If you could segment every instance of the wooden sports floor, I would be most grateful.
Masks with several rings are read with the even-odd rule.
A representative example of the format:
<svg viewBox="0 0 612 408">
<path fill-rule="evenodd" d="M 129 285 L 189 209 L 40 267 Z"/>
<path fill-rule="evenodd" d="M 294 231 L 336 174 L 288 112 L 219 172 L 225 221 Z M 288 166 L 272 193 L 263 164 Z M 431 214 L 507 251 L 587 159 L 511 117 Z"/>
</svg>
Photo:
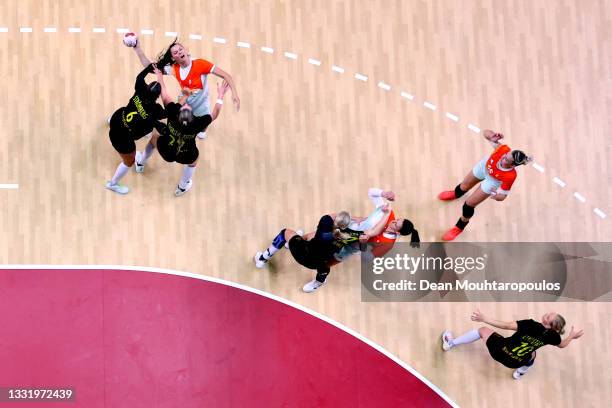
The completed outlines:
<svg viewBox="0 0 612 408">
<path fill-rule="evenodd" d="M 510 145 L 533 154 L 539 167 L 522 167 L 508 201 L 483 203 L 460 241 L 610 241 L 612 234 L 612 128 L 611 3 L 603 1 L 335 1 L 152 1 L 148 2 L 8 0 L 0 6 L 0 58 L 3 62 L 0 92 L 4 97 L 1 120 L 0 183 L 18 183 L 19 189 L 0 189 L 0 262 L 4 264 L 67 264 L 138 265 L 189 271 L 234 281 L 276 294 L 327 315 L 375 341 L 418 370 L 462 406 L 606 406 L 612 399 L 612 350 L 610 346 L 612 306 L 607 303 L 374 303 L 360 303 L 359 261 L 355 258 L 332 270 L 327 284 L 313 295 L 299 290 L 313 275 L 280 253 L 271 269 L 255 270 L 251 259 L 283 226 L 311 229 L 322 214 L 343 209 L 362 216 L 368 212 L 367 187 L 378 186 L 397 192 L 396 214 L 413 219 L 424 240 L 437 240 L 461 213 L 461 203 L 443 204 L 436 200 L 437 192 L 454 186 L 491 147 L 467 125 L 502 131 Z M 138 32 L 145 52 L 152 57 L 173 39 L 164 33 L 175 31 L 194 56 L 209 59 L 234 76 L 243 103 L 239 113 L 228 102 L 203 143 L 192 191 L 179 199 L 172 195 L 182 169 L 153 156 L 142 176 L 131 173 L 123 180 L 133 191 L 121 197 L 103 188 L 120 160 L 109 143 L 106 117 L 129 100 L 140 65 L 134 53 L 123 45 L 117 27 Z M 511 380 L 510 372 L 492 361 L 480 343 L 442 354 L 438 336 L 446 327 L 461 331 L 476 327 L 468 318 L 476 306 L 498 319 L 536 318 L 555 310 L 586 334 L 566 349 L 544 348 L 533 370 L 519 382 Z M 237 47 L 238 40 L 250 44 L 250 48 Z"/>
</svg>

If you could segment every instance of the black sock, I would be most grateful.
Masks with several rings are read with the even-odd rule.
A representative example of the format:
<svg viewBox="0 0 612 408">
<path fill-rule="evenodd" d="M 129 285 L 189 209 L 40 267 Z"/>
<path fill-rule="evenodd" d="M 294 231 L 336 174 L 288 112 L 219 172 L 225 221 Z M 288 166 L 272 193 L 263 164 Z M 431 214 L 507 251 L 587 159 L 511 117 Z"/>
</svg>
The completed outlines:
<svg viewBox="0 0 612 408">
<path fill-rule="evenodd" d="M 463 191 L 460 187 L 460 184 L 459 184 L 455 187 L 454 192 L 455 194 L 455 198 L 459 198 L 463 196 L 467 191 Z"/>
<path fill-rule="evenodd" d="M 459 229 L 463 230 L 467 225 L 469 221 L 464 221 L 460 218 L 457 222 L 456 225 Z"/>
</svg>

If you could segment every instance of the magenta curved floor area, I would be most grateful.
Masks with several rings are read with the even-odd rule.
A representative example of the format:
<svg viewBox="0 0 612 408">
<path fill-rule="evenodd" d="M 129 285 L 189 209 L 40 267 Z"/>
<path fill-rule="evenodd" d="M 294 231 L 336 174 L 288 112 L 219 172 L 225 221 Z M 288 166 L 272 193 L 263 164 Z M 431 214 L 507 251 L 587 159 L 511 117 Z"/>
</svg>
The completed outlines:
<svg viewBox="0 0 612 408">
<path fill-rule="evenodd" d="M 2 319 L 0 342 L 0 387 L 56 387 L 69 386 L 75 389 L 76 401 L 72 403 L 0 403 L 0 406 L 114 407 L 356 407 L 449 406 L 442 398 L 415 376 L 367 344 L 328 323 L 297 309 L 263 296 L 225 285 L 181 276 L 122 270 L 0 270 L 0 311 Z"/>
</svg>

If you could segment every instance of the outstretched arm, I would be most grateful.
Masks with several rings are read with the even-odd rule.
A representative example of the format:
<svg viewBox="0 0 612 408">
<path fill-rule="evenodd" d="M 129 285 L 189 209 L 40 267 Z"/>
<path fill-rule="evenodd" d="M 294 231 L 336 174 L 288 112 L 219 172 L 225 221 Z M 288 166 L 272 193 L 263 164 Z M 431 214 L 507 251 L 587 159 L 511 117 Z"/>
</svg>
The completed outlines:
<svg viewBox="0 0 612 408">
<path fill-rule="evenodd" d="M 212 73 L 217 76 L 221 78 L 228 83 L 230 89 L 232 94 L 232 100 L 235 105 L 238 112 L 240 108 L 240 99 L 239 99 L 235 84 L 231 75 L 221 69 L 216 65 Z"/>
<path fill-rule="evenodd" d="M 377 208 L 385 204 L 385 199 L 390 201 L 394 201 L 396 195 L 391 191 L 385 191 L 379 188 L 370 188 L 368 191 L 368 196 L 375 206 Z"/>
<path fill-rule="evenodd" d="M 516 331 L 518 329 L 516 321 L 504 322 L 506 321 L 501 321 L 489 318 L 483 314 L 482 314 L 479 309 L 472 313 L 471 318 L 472 321 L 481 322 L 488 324 L 497 328 Z"/>
<path fill-rule="evenodd" d="M 147 67 L 151 62 L 146 56 L 143 51 L 140 47 L 140 41 L 141 40 L 137 39 L 136 45 L 133 47 L 143 67 Z"/>
<path fill-rule="evenodd" d="M 161 95 L 162 101 L 164 105 L 165 106 L 171 102 L 172 102 L 172 100 L 167 91 L 167 90 L 163 77 L 163 73 L 159 69 L 159 68 L 154 65 L 153 64 L 154 69 L 154 73 L 155 73 L 157 77 L 157 81 L 160 83 L 161 89 Z M 183 95 L 185 98 L 186 99 L 186 95 Z"/>
<path fill-rule="evenodd" d="M 153 72 L 153 69 L 152 64 L 149 64 L 139 73 L 136 79 L 135 86 L 135 90 L 137 94 L 141 95 L 146 91 L 147 85 L 144 78 L 146 77 L 146 75 Z"/>
<path fill-rule="evenodd" d="M 217 118 L 221 111 L 223 103 L 223 99 L 226 92 L 229 88 L 229 85 L 227 81 L 223 81 L 223 83 L 222 84 L 218 83 L 217 85 L 218 97 L 212 112 L 211 116 L 213 121 Z"/>
<path fill-rule="evenodd" d="M 496 133 L 491 130 L 483 130 L 483 134 L 484 138 L 490 142 L 494 148 L 496 148 L 501 144 L 500 140 L 504 138 L 504 135 L 500 133 Z"/>
<path fill-rule="evenodd" d="M 583 330 L 579 330 L 575 333 L 574 328 L 573 325 L 568 336 L 564 339 L 561 342 L 558 346 L 560 348 L 564 348 L 568 346 L 571 342 L 572 340 L 577 339 L 583 335 L 584 334 Z"/>
</svg>

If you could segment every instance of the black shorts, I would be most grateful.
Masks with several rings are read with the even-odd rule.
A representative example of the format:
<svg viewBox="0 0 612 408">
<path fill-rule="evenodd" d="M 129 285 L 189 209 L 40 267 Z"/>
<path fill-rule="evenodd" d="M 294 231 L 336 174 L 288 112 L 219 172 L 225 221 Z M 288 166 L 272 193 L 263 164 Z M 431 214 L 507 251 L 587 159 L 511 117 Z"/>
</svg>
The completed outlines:
<svg viewBox="0 0 612 408">
<path fill-rule="evenodd" d="M 136 151 L 136 147 L 135 140 L 139 139 L 143 136 L 136 137 L 135 139 L 130 130 L 125 128 L 122 123 L 122 114 L 123 108 L 120 108 L 112 115 L 110 123 L 109 137 L 112 145 L 116 151 L 122 154 L 128 154 Z"/>
<path fill-rule="evenodd" d="M 531 354 L 527 356 L 521 360 L 515 360 L 502 350 L 505 344 L 503 335 L 502 337 L 499 333 L 494 332 L 488 337 L 486 344 L 488 350 L 492 358 L 506 367 L 514 369 L 527 365 L 533 358 Z"/>
<path fill-rule="evenodd" d="M 312 253 L 309 247 L 309 243 L 300 236 L 295 234 L 289 241 L 289 249 L 294 259 L 301 265 L 307 268 L 316 270 L 323 267 L 326 267 L 326 261 L 322 260 L 318 254 Z"/>
<path fill-rule="evenodd" d="M 160 154 L 165 161 L 170 162 L 176 162 L 182 164 L 188 165 L 193 163 L 197 160 L 199 156 L 199 152 L 198 148 L 194 146 L 190 148 L 177 152 L 176 146 L 170 146 L 169 144 L 171 141 L 170 137 L 166 136 L 160 136 L 157 141 L 157 148 Z"/>
</svg>

